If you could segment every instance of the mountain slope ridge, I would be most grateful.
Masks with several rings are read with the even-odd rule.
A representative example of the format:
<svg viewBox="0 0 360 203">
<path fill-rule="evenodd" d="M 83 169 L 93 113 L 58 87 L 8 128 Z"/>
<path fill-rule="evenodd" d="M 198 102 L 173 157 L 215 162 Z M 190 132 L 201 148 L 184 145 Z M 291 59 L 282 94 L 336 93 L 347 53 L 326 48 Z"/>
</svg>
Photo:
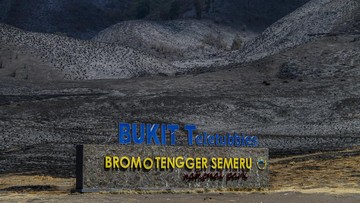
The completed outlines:
<svg viewBox="0 0 360 203">
<path fill-rule="evenodd" d="M 5 25 L 0 25 L 0 43 L 3 47 L 12 46 L 14 51 L 23 52 L 34 56 L 42 63 L 46 63 L 50 65 L 64 73 L 64 79 L 72 80 L 93 79 L 128 78 L 151 74 L 159 74 L 157 73 L 171 74 L 175 72 L 173 68 L 160 60 L 130 48 L 129 47 L 117 46 L 110 44 L 86 41 L 60 36 L 48 34 L 27 32 Z"/>
</svg>

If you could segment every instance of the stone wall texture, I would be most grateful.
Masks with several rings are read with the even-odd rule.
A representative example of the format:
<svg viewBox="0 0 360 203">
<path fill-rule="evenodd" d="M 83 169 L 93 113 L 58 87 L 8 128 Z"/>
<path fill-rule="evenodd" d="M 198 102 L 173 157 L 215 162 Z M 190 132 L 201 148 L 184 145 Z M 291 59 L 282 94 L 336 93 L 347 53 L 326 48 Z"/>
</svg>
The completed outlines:
<svg viewBox="0 0 360 203">
<path fill-rule="evenodd" d="M 258 161 L 263 160 L 268 163 L 268 148 L 247 148 L 205 147 L 179 146 L 162 146 L 132 145 L 79 145 L 77 148 L 77 190 L 81 192 L 111 191 L 124 190 L 160 190 L 193 189 L 197 188 L 208 189 L 224 189 L 261 188 L 269 186 L 269 168 L 267 163 L 265 168 L 257 166 Z M 250 170 L 222 170 L 221 173 L 224 177 L 221 179 L 190 180 L 184 179 L 185 173 L 189 175 L 197 171 L 183 168 L 181 169 L 176 168 L 172 169 L 162 170 L 154 168 L 150 170 L 136 169 L 105 169 L 105 156 L 132 157 L 140 157 L 144 159 L 147 157 L 154 159 L 156 157 L 176 157 L 181 156 L 185 158 L 192 157 L 192 158 L 201 157 L 208 158 L 210 166 L 211 162 L 211 158 L 252 158 L 252 166 Z M 231 179 L 226 178 L 228 173 L 246 174 L 247 178 Z M 208 173 L 213 174 L 220 174 L 220 170 L 215 170 L 208 167 L 207 169 L 200 171 L 200 174 Z"/>
</svg>

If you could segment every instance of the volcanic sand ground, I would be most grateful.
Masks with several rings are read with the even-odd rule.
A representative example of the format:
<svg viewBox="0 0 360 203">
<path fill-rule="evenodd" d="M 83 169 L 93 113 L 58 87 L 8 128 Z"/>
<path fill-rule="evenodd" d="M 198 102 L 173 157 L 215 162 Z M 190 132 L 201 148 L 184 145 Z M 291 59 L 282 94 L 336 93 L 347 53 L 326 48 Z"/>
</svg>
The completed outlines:
<svg viewBox="0 0 360 203">
<path fill-rule="evenodd" d="M 75 178 L 56 178 L 48 176 L 23 174 L 9 174 L 0 176 L 0 202 L 49 202 L 81 202 L 85 201 L 90 202 L 110 202 L 114 201 L 119 202 L 202 202 L 237 202 L 241 201 L 248 202 L 360 202 L 360 171 L 359 167 L 360 157 L 360 148 L 356 147 L 348 150 L 328 152 L 322 152 L 311 154 L 277 158 L 270 159 L 270 180 L 271 186 L 267 189 L 258 191 L 252 190 L 239 191 L 223 190 L 206 191 L 202 190 L 166 192 L 134 191 L 125 191 L 117 193 L 103 193 L 81 194 L 71 192 L 75 185 Z"/>
</svg>

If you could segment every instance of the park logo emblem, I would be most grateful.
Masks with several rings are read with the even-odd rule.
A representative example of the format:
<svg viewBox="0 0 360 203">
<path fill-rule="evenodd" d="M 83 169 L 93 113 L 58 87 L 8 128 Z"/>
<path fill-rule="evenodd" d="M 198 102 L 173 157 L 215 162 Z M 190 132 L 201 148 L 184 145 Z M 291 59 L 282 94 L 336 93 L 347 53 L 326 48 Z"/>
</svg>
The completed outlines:
<svg viewBox="0 0 360 203">
<path fill-rule="evenodd" d="M 267 163 L 265 159 L 261 158 L 260 157 L 257 161 L 257 168 L 260 170 L 265 170 L 266 166 L 267 168 Z"/>
</svg>

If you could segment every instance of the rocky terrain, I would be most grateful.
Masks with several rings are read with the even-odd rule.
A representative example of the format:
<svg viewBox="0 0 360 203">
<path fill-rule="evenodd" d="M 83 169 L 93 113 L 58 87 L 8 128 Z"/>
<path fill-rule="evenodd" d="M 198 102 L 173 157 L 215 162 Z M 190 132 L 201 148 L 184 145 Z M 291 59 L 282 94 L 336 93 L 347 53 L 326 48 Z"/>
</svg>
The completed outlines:
<svg viewBox="0 0 360 203">
<path fill-rule="evenodd" d="M 239 51 L 215 50 L 215 56 L 208 55 L 187 59 L 186 55 L 166 59 L 144 48 L 160 41 L 159 35 L 150 36 L 139 42 L 143 44 L 137 51 L 131 44 L 133 39 L 141 38 L 137 26 L 154 30 L 163 29 L 168 37 L 175 28 L 166 31 L 166 24 L 142 21 L 119 24 L 103 32 L 96 40 L 111 40 L 107 42 L 85 41 L 55 35 L 27 32 L 5 25 L 1 25 L 0 51 L 1 55 L 0 112 L 0 173 L 21 172 L 69 177 L 74 176 L 75 164 L 75 144 L 117 143 L 117 122 L 137 122 L 195 123 L 202 132 L 242 132 L 259 135 L 260 146 L 269 148 L 271 157 L 346 148 L 360 145 L 360 114 L 359 110 L 360 96 L 359 71 L 360 67 L 360 25 L 359 0 L 313 0 L 271 26 L 255 39 L 247 41 Z M 194 30 L 190 30 L 178 35 L 179 40 L 165 41 L 168 47 L 173 43 L 196 50 L 196 45 L 203 39 L 186 40 Z M 130 27 L 136 34 L 133 38 L 115 43 L 118 38 L 113 32 L 118 27 Z M 188 21 L 189 25 L 204 26 L 208 24 Z M 182 21 L 174 21 L 169 25 L 182 25 Z M 210 54 L 213 50 L 210 45 L 206 50 Z M 221 33 L 232 33 L 221 29 Z M 217 26 L 206 30 L 216 30 Z"/>
</svg>

